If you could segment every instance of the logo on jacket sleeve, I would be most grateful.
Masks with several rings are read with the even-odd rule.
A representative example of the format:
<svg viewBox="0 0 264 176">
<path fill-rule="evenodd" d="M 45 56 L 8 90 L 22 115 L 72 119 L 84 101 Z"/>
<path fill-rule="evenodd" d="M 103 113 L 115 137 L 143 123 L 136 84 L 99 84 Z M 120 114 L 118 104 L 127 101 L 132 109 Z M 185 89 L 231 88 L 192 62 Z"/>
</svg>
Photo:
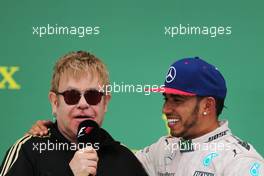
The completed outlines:
<svg viewBox="0 0 264 176">
<path fill-rule="evenodd" d="M 260 164 L 258 163 L 254 163 L 251 168 L 250 171 L 251 176 L 259 176 L 259 172 Z"/>
</svg>

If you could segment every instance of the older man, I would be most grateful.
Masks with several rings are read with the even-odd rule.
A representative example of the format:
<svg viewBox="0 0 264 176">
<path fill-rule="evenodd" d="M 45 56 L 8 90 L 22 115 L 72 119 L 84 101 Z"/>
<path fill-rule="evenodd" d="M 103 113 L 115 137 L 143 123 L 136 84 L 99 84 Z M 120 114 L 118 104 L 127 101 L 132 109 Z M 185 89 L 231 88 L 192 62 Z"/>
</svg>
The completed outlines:
<svg viewBox="0 0 264 176">
<path fill-rule="evenodd" d="M 57 176 L 64 175 L 84 176 L 93 175 L 104 176 L 102 175 L 112 176 L 123 175 L 136 176 L 147 175 L 140 163 L 130 150 L 123 146 L 112 138 L 104 129 L 100 128 L 100 144 L 89 144 L 90 147 L 78 150 L 77 132 L 79 124 L 88 119 L 101 127 L 111 96 L 99 91 L 102 86 L 110 84 L 107 70 L 104 64 L 92 54 L 82 51 L 78 51 L 66 55 L 59 59 L 54 68 L 49 95 L 49 99 L 52 107 L 52 112 L 56 119 L 56 123 L 51 126 L 49 132 L 46 136 L 40 137 L 28 135 L 23 137 L 12 146 L 7 154 L 1 167 L 1 176 L 13 176 L 17 175 L 30 176 Z"/>
</svg>

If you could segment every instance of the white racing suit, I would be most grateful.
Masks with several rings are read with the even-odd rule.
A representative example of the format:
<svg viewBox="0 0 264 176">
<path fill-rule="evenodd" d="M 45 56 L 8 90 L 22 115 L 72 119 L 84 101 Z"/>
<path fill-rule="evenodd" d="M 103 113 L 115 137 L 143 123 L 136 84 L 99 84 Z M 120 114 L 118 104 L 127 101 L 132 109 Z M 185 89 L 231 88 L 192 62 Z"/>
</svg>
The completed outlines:
<svg viewBox="0 0 264 176">
<path fill-rule="evenodd" d="M 221 121 L 219 127 L 213 131 L 201 137 L 190 140 L 184 141 L 179 138 L 173 137 L 162 137 L 155 143 L 137 152 L 136 155 L 150 176 L 264 176 L 264 161 L 263 159 L 250 144 L 242 141 L 233 135 L 228 127 L 228 121 Z"/>
</svg>

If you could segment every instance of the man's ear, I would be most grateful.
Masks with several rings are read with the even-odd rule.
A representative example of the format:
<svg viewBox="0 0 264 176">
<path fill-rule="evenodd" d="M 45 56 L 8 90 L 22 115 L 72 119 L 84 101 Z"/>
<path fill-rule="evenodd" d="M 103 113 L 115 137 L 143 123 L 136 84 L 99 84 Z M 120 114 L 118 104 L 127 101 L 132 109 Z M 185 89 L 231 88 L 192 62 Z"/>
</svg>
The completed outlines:
<svg viewBox="0 0 264 176">
<path fill-rule="evenodd" d="M 107 112 L 108 106 L 109 103 L 111 99 L 111 95 L 109 94 L 108 94 L 104 96 L 104 111 Z"/>
<path fill-rule="evenodd" d="M 58 99 L 57 95 L 53 92 L 50 91 L 48 97 L 49 95 L 49 99 L 52 109 L 52 113 L 55 117 L 56 116 L 58 103 Z"/>
<path fill-rule="evenodd" d="M 212 115 L 212 113 L 216 113 L 216 103 L 215 98 L 211 97 L 207 97 L 201 100 L 202 103 L 201 104 L 201 111 L 203 115 L 210 115 L 208 114 Z"/>
</svg>

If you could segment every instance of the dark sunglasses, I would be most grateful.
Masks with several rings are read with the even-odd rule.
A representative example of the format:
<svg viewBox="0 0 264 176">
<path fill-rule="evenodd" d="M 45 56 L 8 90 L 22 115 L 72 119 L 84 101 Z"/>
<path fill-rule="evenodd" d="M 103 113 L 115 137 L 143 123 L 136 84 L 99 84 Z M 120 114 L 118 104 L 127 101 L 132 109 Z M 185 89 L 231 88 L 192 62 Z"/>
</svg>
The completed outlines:
<svg viewBox="0 0 264 176">
<path fill-rule="evenodd" d="M 77 105 L 80 100 L 83 94 L 86 101 L 89 105 L 97 105 L 101 100 L 104 93 L 94 89 L 87 90 L 83 93 L 80 92 L 80 91 L 73 89 L 71 90 L 67 90 L 63 92 L 54 92 L 58 95 L 62 95 L 64 98 L 65 103 L 69 105 Z"/>
</svg>

